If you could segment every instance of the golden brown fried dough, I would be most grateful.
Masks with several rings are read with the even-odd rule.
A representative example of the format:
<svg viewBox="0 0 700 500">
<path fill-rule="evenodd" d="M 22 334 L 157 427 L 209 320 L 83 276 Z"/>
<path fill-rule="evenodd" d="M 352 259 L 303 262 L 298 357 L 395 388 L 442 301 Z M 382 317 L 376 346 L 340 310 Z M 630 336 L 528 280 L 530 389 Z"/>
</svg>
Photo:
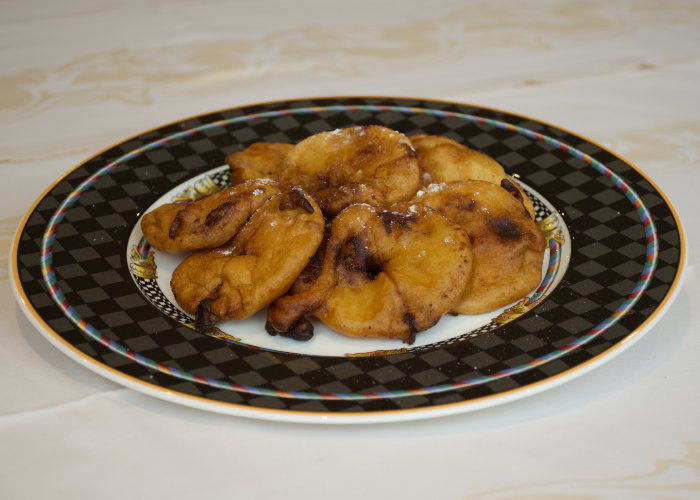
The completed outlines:
<svg viewBox="0 0 700 500">
<path fill-rule="evenodd" d="M 471 180 L 483 180 L 498 185 L 505 181 L 506 188 L 513 187 L 508 191 L 521 201 L 531 217 L 534 217 L 534 208 L 532 202 L 516 181 L 506 174 L 502 166 L 491 157 L 468 147 L 444 136 L 428 135 L 419 134 L 411 136 L 410 140 L 417 153 L 422 173 L 422 181 L 424 186 L 435 183 Z"/>
<path fill-rule="evenodd" d="M 372 125 L 354 127 L 316 134 L 301 141 L 288 153 L 283 162 L 280 178 L 283 187 L 298 185 L 315 198 L 326 216 L 334 216 L 344 208 L 354 203 L 367 203 L 374 206 L 382 206 L 410 199 L 419 187 L 419 170 L 416 155 L 410 142 L 404 135 L 381 126 Z"/>
<path fill-rule="evenodd" d="M 497 184 L 506 176 L 504 169 L 500 164 L 490 157 L 444 136 L 417 134 L 409 138 L 417 153 L 425 184 L 475 179 L 476 180 L 485 180 Z"/>
<path fill-rule="evenodd" d="M 351 205 L 333 219 L 330 237 L 327 242 L 321 270 L 313 284 L 302 288 L 300 293 L 279 297 L 268 310 L 268 333 L 281 333 L 293 330 L 308 314 L 314 314 L 330 327 L 349 336 L 395 338 L 410 344 L 414 342 L 416 333 L 433 326 L 462 297 L 471 269 L 471 251 L 468 237 L 459 226 L 449 221 L 438 212 L 420 204 L 398 203 L 383 210 L 364 204 Z"/>
<path fill-rule="evenodd" d="M 263 178 L 278 180 L 282 162 L 286 156 L 294 147 L 292 144 L 282 143 L 273 143 L 259 142 L 251 145 L 242 151 L 230 155 L 226 157 L 226 161 L 229 166 L 231 184 L 234 185 L 249 180 Z"/>
<path fill-rule="evenodd" d="M 195 315 L 196 328 L 206 329 L 223 319 L 244 319 L 255 313 L 286 292 L 317 250 L 322 239 L 324 228 L 324 219 L 316 202 L 299 188 L 293 188 L 271 198 L 256 211 L 228 245 L 212 250 L 195 252 L 182 261 L 172 274 L 171 286 L 178 304 L 187 312 Z"/>
<path fill-rule="evenodd" d="M 459 224 L 469 236 L 472 245 L 473 263 L 471 277 L 462 298 L 452 311 L 457 313 L 470 314 L 484 313 L 508 304 L 523 297 L 537 286 L 541 280 L 542 266 L 545 247 L 545 238 L 539 227 L 522 209 L 522 204 L 503 188 L 485 181 L 462 181 L 447 183 L 433 184 L 418 193 L 415 200 L 439 211 L 449 219 Z"/>
<path fill-rule="evenodd" d="M 276 182 L 266 179 L 260 179 L 242 183 L 222 190 L 195 201 L 184 203 L 172 203 L 161 206 L 143 216 L 141 227 L 145 238 L 154 248 L 167 252 L 179 252 L 213 248 L 223 245 L 233 237 L 253 213 L 267 200 L 280 192 L 279 186 Z"/>
</svg>

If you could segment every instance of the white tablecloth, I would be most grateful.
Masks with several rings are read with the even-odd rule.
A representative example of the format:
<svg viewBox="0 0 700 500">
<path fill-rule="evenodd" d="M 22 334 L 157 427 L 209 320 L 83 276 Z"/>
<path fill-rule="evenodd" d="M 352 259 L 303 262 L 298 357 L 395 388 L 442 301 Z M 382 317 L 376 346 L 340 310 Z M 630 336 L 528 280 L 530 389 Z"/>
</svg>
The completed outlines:
<svg viewBox="0 0 700 500">
<path fill-rule="evenodd" d="M 36 331 L 15 301 L 7 268 L 0 270 L 1 317 L 0 388 L 0 498 L 399 498 L 410 499 L 601 498 L 700 498 L 700 337 L 697 194 L 700 183 L 700 4 L 693 1 L 446 1 L 430 3 L 411 0 L 378 2 L 174 0 L 164 1 L 7 0 L 0 5 L 0 237 L 6 262 L 19 221 L 48 186 L 76 164 L 126 137 L 185 117 L 244 104 L 300 97 L 347 95 L 411 96 L 465 102 L 526 115 L 581 134 L 625 157 L 654 181 L 673 203 L 684 225 L 688 247 L 685 279 L 671 308 L 645 336 L 610 362 L 562 386 L 505 405 L 444 418 L 389 424 L 323 426 L 262 421 L 204 412 L 156 399 L 109 381 L 59 352 Z"/>
</svg>

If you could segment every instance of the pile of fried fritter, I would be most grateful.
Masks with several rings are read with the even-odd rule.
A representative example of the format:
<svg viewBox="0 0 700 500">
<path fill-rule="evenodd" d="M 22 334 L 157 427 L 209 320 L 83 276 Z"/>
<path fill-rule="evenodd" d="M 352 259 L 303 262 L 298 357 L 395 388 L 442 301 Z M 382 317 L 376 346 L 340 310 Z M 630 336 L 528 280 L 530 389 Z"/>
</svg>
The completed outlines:
<svg viewBox="0 0 700 500">
<path fill-rule="evenodd" d="M 415 135 L 410 137 L 377 124 L 317 133 L 295 144 L 259 142 L 225 158 L 230 168 L 230 186 L 196 201 L 162 205 L 143 216 L 141 227 L 146 240 L 159 251 L 188 253 L 172 274 L 171 286 L 179 306 L 194 316 L 197 329 L 208 330 L 224 319 L 244 319 L 267 307 L 266 332 L 305 341 L 313 336 L 313 323 L 318 320 L 347 336 L 393 338 L 412 345 L 418 332 L 431 328 L 446 314 L 478 314 L 488 312 L 522 298 L 540 283 L 546 238 L 534 220 L 533 204 L 521 187 L 494 159 L 443 136 Z"/>
</svg>

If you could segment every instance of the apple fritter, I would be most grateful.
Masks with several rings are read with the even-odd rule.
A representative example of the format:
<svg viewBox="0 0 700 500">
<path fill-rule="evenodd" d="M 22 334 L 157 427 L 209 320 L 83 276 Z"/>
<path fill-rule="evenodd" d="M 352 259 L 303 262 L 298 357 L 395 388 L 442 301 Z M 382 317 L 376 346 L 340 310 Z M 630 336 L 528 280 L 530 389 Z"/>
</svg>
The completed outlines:
<svg viewBox="0 0 700 500">
<path fill-rule="evenodd" d="M 320 271 L 312 284 L 302 287 L 300 292 L 280 297 L 268 309 L 267 331 L 272 334 L 303 330 L 303 325 L 312 326 L 306 319 L 308 315 L 315 315 L 334 330 L 353 337 L 372 337 L 397 338 L 408 344 L 414 343 L 416 333 L 435 325 L 445 313 L 451 310 L 462 296 L 471 271 L 472 259 L 470 243 L 466 233 L 439 213 L 423 205 L 404 202 L 382 209 L 363 204 L 350 205 L 335 217 L 326 246 Z"/>
<path fill-rule="evenodd" d="M 255 211 L 271 197 L 280 192 L 278 183 L 268 179 L 257 179 L 223 189 L 198 200 L 184 203 L 171 203 L 163 205 L 144 215 L 141 222 L 142 231 L 147 241 L 155 248 L 162 251 L 174 253 L 194 250 L 214 248 L 224 244 L 232 238 Z"/>
<path fill-rule="evenodd" d="M 531 217 L 534 217 L 534 208 L 532 202 L 515 179 L 507 175 L 503 167 L 491 157 L 444 136 L 417 134 L 409 138 L 417 153 L 422 175 L 422 181 L 424 186 L 435 183 L 469 180 L 484 180 L 500 186 L 503 182 L 510 193 L 521 201 Z"/>
<path fill-rule="evenodd" d="M 415 151 L 406 136 L 383 126 L 359 126 L 314 134 L 298 143 L 285 157 L 280 174 L 280 182 L 283 187 L 298 185 L 315 198 L 325 215 L 333 216 L 352 203 L 367 203 L 374 206 L 383 206 L 410 199 L 419 187 L 419 169 Z"/>
<path fill-rule="evenodd" d="M 228 244 L 215 249 L 198 251 L 185 258 L 172 273 L 171 286 L 178 304 L 187 312 L 195 315 L 195 327 L 206 330 L 223 319 L 241 319 L 249 317 L 286 292 L 317 250 L 324 234 L 324 219 L 316 202 L 296 186 L 271 198 L 256 211 Z"/>
<path fill-rule="evenodd" d="M 503 187 L 484 181 L 475 180 L 433 184 L 418 192 L 415 200 L 439 211 L 449 219 L 460 225 L 468 235 L 472 244 L 473 262 L 471 277 L 460 301 L 453 307 L 452 313 L 475 314 L 488 312 L 522 298 L 539 284 L 542 276 L 542 266 L 546 242 L 543 233 L 537 225 L 522 209 L 522 204 Z"/>
<path fill-rule="evenodd" d="M 288 153 L 293 149 L 294 145 L 286 143 L 275 143 L 259 142 L 251 145 L 242 151 L 226 156 L 226 162 L 229 166 L 231 184 L 233 185 L 253 179 L 266 178 L 275 180 L 279 179 L 280 170 L 282 162 Z"/>
</svg>

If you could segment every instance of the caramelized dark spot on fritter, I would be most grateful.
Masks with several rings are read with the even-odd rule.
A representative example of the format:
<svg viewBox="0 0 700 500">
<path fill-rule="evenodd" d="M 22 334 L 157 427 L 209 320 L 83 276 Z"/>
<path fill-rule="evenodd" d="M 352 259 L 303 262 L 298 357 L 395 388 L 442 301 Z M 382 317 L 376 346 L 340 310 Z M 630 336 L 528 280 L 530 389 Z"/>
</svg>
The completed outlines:
<svg viewBox="0 0 700 500">
<path fill-rule="evenodd" d="M 344 247 L 339 255 L 339 259 L 344 267 L 351 271 L 358 271 L 364 273 L 370 280 L 374 280 L 378 274 L 382 271 L 381 266 L 377 263 L 365 242 L 357 236 L 353 236 L 344 242 Z M 345 277 L 350 278 L 350 276 Z"/>
<path fill-rule="evenodd" d="M 220 319 L 211 312 L 211 305 L 214 299 L 204 299 L 199 303 L 195 312 L 195 328 L 200 331 L 205 332 L 211 329 Z"/>
<path fill-rule="evenodd" d="M 184 216 L 185 215 L 183 210 L 180 210 L 176 215 L 173 220 L 169 229 L 168 236 L 172 239 L 176 237 L 179 230 L 183 222 Z"/>
<path fill-rule="evenodd" d="M 505 178 L 501 180 L 500 186 L 511 194 L 517 199 L 522 202 L 523 200 L 522 194 L 514 184 L 509 180 L 509 179 Z"/>
<path fill-rule="evenodd" d="M 322 260 L 317 252 L 310 260 L 308 264 L 300 274 L 297 280 L 300 286 L 306 287 L 311 285 L 318 277 L 322 269 Z"/>
<path fill-rule="evenodd" d="M 210 227 L 215 225 L 219 223 L 227 214 L 232 207 L 236 204 L 238 200 L 228 200 L 220 205 L 219 205 L 208 213 L 205 219 L 205 226 Z"/>
<path fill-rule="evenodd" d="M 394 227 L 404 229 L 408 227 L 410 223 L 414 222 L 416 218 L 412 215 L 389 211 L 383 211 L 377 214 L 378 218 L 382 221 L 386 233 L 391 233 Z"/>
<path fill-rule="evenodd" d="M 369 252 L 365 245 L 364 246 L 357 236 L 352 236 L 345 242 L 347 251 L 345 255 L 345 264 L 352 269 L 357 270 L 363 270 L 366 266 L 367 261 L 369 258 Z"/>
<path fill-rule="evenodd" d="M 522 230 L 516 223 L 506 216 L 498 218 L 492 218 L 488 219 L 488 226 L 498 237 L 504 240 L 512 240 L 519 239 L 522 235 Z"/>
<path fill-rule="evenodd" d="M 265 324 L 265 328 L 268 334 L 274 336 L 279 335 L 283 337 L 291 338 L 298 341 L 309 341 L 313 336 L 313 324 L 305 317 L 301 317 L 288 331 L 281 331 L 274 328 L 268 319 Z"/>
<path fill-rule="evenodd" d="M 525 202 L 522 193 L 509 179 L 505 178 L 501 181 L 500 186 L 514 196 L 522 204 L 526 214 L 531 218 L 531 215 L 525 206 Z"/>
<path fill-rule="evenodd" d="M 459 204 L 456 208 L 463 211 L 472 211 L 476 205 L 476 201 L 472 198 L 470 198 L 468 202 L 463 203 Z"/>
<path fill-rule="evenodd" d="M 295 186 L 283 195 L 284 197 L 280 203 L 279 208 L 281 210 L 285 210 L 300 207 L 308 213 L 313 213 L 314 209 L 310 202 L 305 198 L 303 190 L 299 187 Z"/>
<path fill-rule="evenodd" d="M 445 204 L 445 206 L 452 208 L 459 211 L 464 211 L 468 212 L 475 209 L 477 203 L 474 197 L 467 197 L 461 196 L 455 193 L 450 193 L 447 197 Z"/>
<path fill-rule="evenodd" d="M 405 313 L 403 317 L 404 323 L 408 324 L 409 330 L 409 335 L 405 342 L 406 344 L 410 345 L 415 342 L 416 334 L 419 329 L 419 327 L 416 323 L 414 315 L 410 313 Z"/>
</svg>

